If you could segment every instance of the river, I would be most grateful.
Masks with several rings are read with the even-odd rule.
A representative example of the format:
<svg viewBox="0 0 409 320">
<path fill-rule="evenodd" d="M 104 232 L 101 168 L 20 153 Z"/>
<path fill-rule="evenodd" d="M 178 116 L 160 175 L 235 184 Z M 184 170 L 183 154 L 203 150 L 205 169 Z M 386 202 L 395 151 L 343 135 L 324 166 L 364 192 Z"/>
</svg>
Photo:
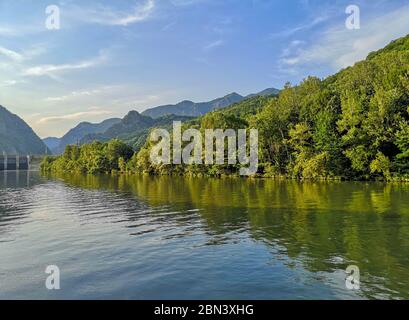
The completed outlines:
<svg viewBox="0 0 409 320">
<path fill-rule="evenodd" d="M 236 179 L 215 179 L 172 177 L 70 175 L 54 177 L 44 177 L 35 172 L 0 172 L 0 298 L 5 299 L 398 299 L 409 298 L 409 184 L 394 184 L 351 182 L 308 182 Z M 60 273 L 60 290 L 48 290 L 44 283 L 49 275 L 44 272 L 49 265 L 58 266 Z M 360 273 L 359 291 L 347 289 L 345 269 L 351 265 L 358 266 Z"/>
</svg>

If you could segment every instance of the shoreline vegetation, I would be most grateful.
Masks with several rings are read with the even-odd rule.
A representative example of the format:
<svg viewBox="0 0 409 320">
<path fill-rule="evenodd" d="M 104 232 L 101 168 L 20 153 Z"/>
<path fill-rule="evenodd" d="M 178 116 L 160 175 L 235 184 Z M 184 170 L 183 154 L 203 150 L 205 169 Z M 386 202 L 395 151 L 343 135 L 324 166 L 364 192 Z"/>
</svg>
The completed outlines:
<svg viewBox="0 0 409 320">
<path fill-rule="evenodd" d="M 259 170 L 254 177 L 307 180 L 359 180 L 400 181 L 409 182 L 409 35 L 393 42 L 383 49 L 372 53 L 366 59 L 323 80 L 315 77 L 309 77 L 295 87 L 287 84 L 277 96 L 263 97 L 254 97 L 183 123 L 183 130 L 194 128 L 202 132 L 208 129 L 259 129 Z M 80 146 L 69 145 L 61 156 L 44 158 L 40 169 L 46 173 L 60 172 L 148 174 L 153 175 L 180 175 L 201 177 L 208 176 L 217 177 L 238 176 L 239 165 L 153 165 L 150 160 L 150 151 L 154 145 L 148 139 L 140 149 L 135 150 L 118 139 L 103 143 L 98 141 Z"/>
</svg>

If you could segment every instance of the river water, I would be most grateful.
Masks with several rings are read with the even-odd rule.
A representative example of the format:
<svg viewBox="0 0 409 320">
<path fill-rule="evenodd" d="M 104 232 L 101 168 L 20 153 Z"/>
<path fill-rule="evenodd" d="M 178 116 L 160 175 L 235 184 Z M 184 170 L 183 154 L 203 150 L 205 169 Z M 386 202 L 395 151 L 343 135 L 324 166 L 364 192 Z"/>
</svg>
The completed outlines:
<svg viewBox="0 0 409 320">
<path fill-rule="evenodd" d="M 5 299 L 274 299 L 409 299 L 409 184 L 398 184 L 337 182 L 303 183 L 292 181 L 152 177 L 142 176 L 99 176 L 71 175 L 55 177 L 43 177 L 34 172 L 0 172 L 0 298 Z M 47 290 L 45 283 L 48 276 L 45 271 L 49 265 L 57 266 L 60 272 L 60 290 Z M 346 268 L 351 265 L 358 266 L 360 273 L 359 290 L 348 290 Z"/>
</svg>

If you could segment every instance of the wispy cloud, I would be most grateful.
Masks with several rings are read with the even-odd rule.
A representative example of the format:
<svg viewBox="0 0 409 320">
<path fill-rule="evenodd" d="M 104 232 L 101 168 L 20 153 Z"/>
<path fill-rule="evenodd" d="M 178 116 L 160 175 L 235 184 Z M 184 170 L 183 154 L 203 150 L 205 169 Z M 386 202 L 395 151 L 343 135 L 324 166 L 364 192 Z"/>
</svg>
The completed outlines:
<svg viewBox="0 0 409 320">
<path fill-rule="evenodd" d="M 38 44 L 24 49 L 21 51 L 17 51 L 0 45 L 0 68 L 1 72 L 0 83 L 0 87 L 11 87 L 16 85 L 22 83 L 26 82 L 22 73 L 24 69 L 29 69 L 30 60 L 47 52 L 47 48 L 46 45 Z"/>
<path fill-rule="evenodd" d="M 222 16 L 220 17 L 216 17 L 211 19 L 207 25 L 205 27 L 206 30 L 220 36 L 223 36 L 234 31 L 233 18 L 232 18 L 228 16 Z"/>
<path fill-rule="evenodd" d="M 23 81 L 15 80 L 6 80 L 1 82 L 0 83 L 0 87 L 9 87 L 14 86 L 20 83 L 23 83 Z"/>
<path fill-rule="evenodd" d="M 20 63 L 24 61 L 29 60 L 46 52 L 46 47 L 43 45 L 38 45 L 29 48 L 21 52 L 19 52 L 0 46 L 0 56 L 3 56 L 13 61 L 13 62 Z"/>
<path fill-rule="evenodd" d="M 302 46 L 287 47 L 285 56 L 281 61 L 282 64 L 292 67 L 297 66 L 310 66 L 314 64 L 320 65 L 325 64 L 330 66 L 336 70 L 352 65 L 358 61 L 364 59 L 372 51 L 378 50 L 387 44 L 393 39 L 398 38 L 407 34 L 409 29 L 409 5 L 405 6 L 381 16 L 370 19 L 366 19 L 366 23 L 362 25 L 360 30 L 348 30 L 342 23 L 325 31 L 321 34 L 316 36 L 316 42 Z"/>
<path fill-rule="evenodd" d="M 171 29 L 178 23 L 175 21 L 173 21 L 163 26 L 161 30 L 164 31 L 166 31 Z"/>
<path fill-rule="evenodd" d="M 275 33 L 272 33 L 268 36 L 272 39 L 274 39 L 280 37 L 288 37 L 298 33 L 302 31 L 306 31 L 315 27 L 316 26 L 325 22 L 330 18 L 330 14 L 326 14 L 316 17 L 309 22 L 305 24 L 297 26 L 296 27 L 280 31 Z"/>
<path fill-rule="evenodd" d="M 23 55 L 15 51 L 0 46 L 0 55 L 2 55 L 14 61 L 20 62 L 20 61 L 24 60 L 24 59 Z"/>
<path fill-rule="evenodd" d="M 36 24 L 32 24 L 32 23 L 29 25 L 4 25 L 0 26 L 0 36 L 3 37 L 8 38 L 12 38 L 26 36 L 36 34 L 47 31 L 48 30 L 42 26 L 44 25 Z"/>
<path fill-rule="evenodd" d="M 99 6 L 84 8 L 83 6 L 79 7 L 67 7 L 66 9 L 67 15 L 73 20 L 79 20 L 85 23 L 116 26 L 125 26 L 144 21 L 151 17 L 155 7 L 155 0 L 144 0 L 138 2 L 129 12 L 123 11 L 119 11 L 111 7 L 103 6 Z"/>
<path fill-rule="evenodd" d="M 221 40 L 217 40 L 210 43 L 204 46 L 203 49 L 205 51 L 209 51 L 221 46 L 224 45 L 224 41 L 220 39 Z"/>
<path fill-rule="evenodd" d="M 147 2 L 143 5 L 137 7 L 132 14 L 128 15 L 124 17 L 118 17 L 118 18 L 111 21 L 111 24 L 115 25 L 119 25 L 126 26 L 126 25 L 146 20 L 150 15 L 155 6 L 155 4 L 154 0 L 147 0 Z"/>
<path fill-rule="evenodd" d="M 8 27 L 0 26 L 0 36 L 15 36 L 16 34 L 15 29 Z"/>
<path fill-rule="evenodd" d="M 44 117 L 38 120 L 37 124 L 44 124 L 52 122 L 56 122 L 68 120 L 81 120 L 85 118 L 90 117 L 113 114 L 111 113 L 113 112 L 106 110 L 98 110 L 98 108 L 92 108 L 92 110 L 87 111 L 68 114 L 56 116 L 52 116 Z"/>
<path fill-rule="evenodd" d="M 101 52 L 100 55 L 92 59 L 76 63 L 66 64 L 55 64 L 41 65 L 27 68 L 21 73 L 25 76 L 48 76 L 52 78 L 56 78 L 60 72 L 61 73 L 72 70 L 86 69 L 89 68 L 94 67 L 103 63 L 107 60 L 106 52 Z"/>
<path fill-rule="evenodd" d="M 43 100 L 50 102 L 59 102 L 66 101 L 72 99 L 84 97 L 89 97 L 97 95 L 104 93 L 107 93 L 112 91 L 112 89 L 116 89 L 120 87 L 118 86 L 104 86 L 102 87 L 93 89 L 78 91 L 73 91 L 68 94 L 59 96 L 49 97 L 47 97 Z"/>
<path fill-rule="evenodd" d="M 90 96 L 94 94 L 96 94 L 100 92 L 99 90 L 94 90 L 90 91 L 74 91 L 67 95 L 53 97 L 49 97 L 45 98 L 45 101 L 56 102 L 64 101 L 74 97 L 86 96 Z"/>
</svg>

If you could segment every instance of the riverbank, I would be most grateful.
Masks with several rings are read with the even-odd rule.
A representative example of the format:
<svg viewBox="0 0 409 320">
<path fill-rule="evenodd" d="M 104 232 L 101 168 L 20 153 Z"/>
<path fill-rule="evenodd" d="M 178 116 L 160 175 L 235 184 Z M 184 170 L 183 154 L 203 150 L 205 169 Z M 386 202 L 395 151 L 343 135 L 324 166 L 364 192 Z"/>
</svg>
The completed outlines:
<svg viewBox="0 0 409 320">
<path fill-rule="evenodd" d="M 167 173 L 137 172 L 112 170 L 104 172 L 94 173 L 81 172 L 73 170 L 74 171 L 64 171 L 40 170 L 40 172 L 46 175 L 51 175 L 55 174 L 59 175 L 72 174 L 88 174 L 95 175 L 102 174 L 108 176 L 136 176 L 140 175 L 144 176 L 161 177 L 177 177 L 200 178 L 229 179 L 268 180 L 287 181 L 310 182 L 368 182 L 397 183 L 409 183 L 409 177 L 393 177 L 390 179 L 386 179 L 381 177 L 370 179 L 357 179 L 359 178 L 350 179 L 343 177 L 318 177 L 311 179 L 300 177 L 294 177 L 283 175 L 268 175 L 258 174 L 250 176 L 240 176 L 238 173 L 234 174 L 219 174 L 215 175 L 205 174 L 195 174 L 191 172 L 186 172 L 185 174 L 177 173 Z"/>
</svg>

